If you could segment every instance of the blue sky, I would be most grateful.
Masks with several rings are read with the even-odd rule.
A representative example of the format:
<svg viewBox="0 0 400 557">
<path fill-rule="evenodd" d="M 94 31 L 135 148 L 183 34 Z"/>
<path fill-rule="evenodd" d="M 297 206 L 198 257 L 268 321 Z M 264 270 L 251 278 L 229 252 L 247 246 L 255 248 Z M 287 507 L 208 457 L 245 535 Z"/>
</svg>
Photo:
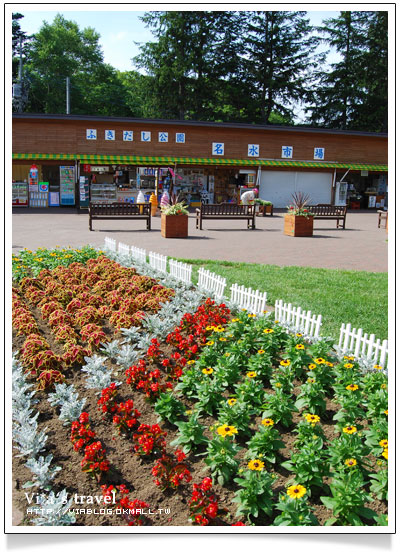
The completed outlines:
<svg viewBox="0 0 400 557">
<path fill-rule="evenodd" d="M 55 7 L 51 11 L 39 9 L 35 9 L 35 4 L 22 4 L 12 6 L 12 11 L 22 13 L 25 17 L 20 20 L 21 29 L 29 35 L 36 33 L 42 25 L 43 21 L 51 23 L 57 13 L 63 14 L 66 19 L 75 21 L 81 29 L 88 27 L 94 28 L 100 35 L 99 43 L 102 47 L 105 62 L 122 71 L 134 70 L 131 58 L 139 53 L 139 48 L 134 42 L 145 42 L 154 40 L 150 30 L 146 28 L 139 18 L 145 11 L 128 10 L 124 9 L 120 11 L 114 6 L 97 4 L 95 9 L 88 11 L 86 6 L 84 11 L 79 11 L 79 4 L 59 4 L 48 4 Z M 338 11 L 308 11 L 310 22 L 314 25 L 320 25 L 323 19 L 338 16 Z M 333 52 L 329 59 L 331 61 L 336 58 Z M 156 6 L 160 9 L 168 9 L 168 4 L 166 7 Z M 153 5 L 149 4 L 149 9 L 154 9 Z"/>
</svg>

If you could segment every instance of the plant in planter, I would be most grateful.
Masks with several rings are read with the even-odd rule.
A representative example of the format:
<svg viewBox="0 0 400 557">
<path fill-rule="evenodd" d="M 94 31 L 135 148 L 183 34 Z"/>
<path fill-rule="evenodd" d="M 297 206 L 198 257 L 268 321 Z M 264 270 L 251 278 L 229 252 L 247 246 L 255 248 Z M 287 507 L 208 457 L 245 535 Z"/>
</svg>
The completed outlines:
<svg viewBox="0 0 400 557">
<path fill-rule="evenodd" d="M 172 205 L 161 205 L 161 235 L 164 237 L 175 237 L 180 238 L 188 236 L 188 211 L 186 206 L 181 201 Z"/>
<path fill-rule="evenodd" d="M 260 216 L 273 215 L 273 206 L 272 202 L 263 200 L 259 198 L 257 198 L 253 200 L 258 210 L 258 215 Z"/>
<path fill-rule="evenodd" d="M 313 236 L 313 214 L 306 208 L 310 200 L 309 196 L 301 192 L 296 192 L 292 195 L 293 203 L 287 208 L 288 210 L 284 217 L 284 234 L 291 236 Z"/>
</svg>

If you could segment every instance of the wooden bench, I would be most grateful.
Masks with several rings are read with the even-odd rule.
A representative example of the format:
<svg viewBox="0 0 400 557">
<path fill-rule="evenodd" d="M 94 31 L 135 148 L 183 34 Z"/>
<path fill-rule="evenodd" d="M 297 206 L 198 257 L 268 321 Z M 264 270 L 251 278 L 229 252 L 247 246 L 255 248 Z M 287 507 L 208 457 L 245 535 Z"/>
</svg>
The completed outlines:
<svg viewBox="0 0 400 557">
<path fill-rule="evenodd" d="M 119 202 L 108 203 L 98 202 L 90 202 L 89 207 L 89 230 L 92 231 L 92 220 L 128 220 L 132 219 L 139 220 L 145 220 L 147 230 L 151 230 L 151 203 L 143 204 Z"/>
<path fill-rule="evenodd" d="M 196 209 L 196 229 L 202 230 L 202 224 L 203 220 L 223 220 L 227 219 L 236 220 L 247 220 L 247 228 L 255 229 L 255 205 L 241 205 L 226 203 L 222 203 L 220 204 L 202 204 L 201 207 Z"/>
<path fill-rule="evenodd" d="M 336 220 L 336 228 L 340 228 L 339 223 L 342 220 L 342 228 L 345 229 L 345 223 L 347 210 L 347 206 L 339 206 L 327 204 L 320 204 L 316 205 L 308 206 L 306 208 L 312 213 L 314 214 L 314 220 Z"/>
</svg>

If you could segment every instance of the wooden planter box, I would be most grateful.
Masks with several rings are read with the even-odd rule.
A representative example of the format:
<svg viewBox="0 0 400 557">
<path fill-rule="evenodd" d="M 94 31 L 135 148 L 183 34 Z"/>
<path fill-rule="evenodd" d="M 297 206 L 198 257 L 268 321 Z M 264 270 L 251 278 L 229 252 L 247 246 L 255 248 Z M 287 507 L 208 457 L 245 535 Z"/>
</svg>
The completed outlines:
<svg viewBox="0 0 400 557">
<path fill-rule="evenodd" d="M 259 205 L 257 206 L 258 212 L 258 216 L 264 216 L 268 215 L 272 216 L 273 214 L 273 205 Z"/>
<path fill-rule="evenodd" d="M 284 233 L 285 235 L 302 237 L 307 236 L 313 236 L 313 216 L 306 217 L 299 215 L 284 214 Z"/>
<path fill-rule="evenodd" d="M 161 216 L 161 236 L 168 238 L 183 238 L 188 236 L 188 215 L 166 215 L 162 213 Z"/>
</svg>

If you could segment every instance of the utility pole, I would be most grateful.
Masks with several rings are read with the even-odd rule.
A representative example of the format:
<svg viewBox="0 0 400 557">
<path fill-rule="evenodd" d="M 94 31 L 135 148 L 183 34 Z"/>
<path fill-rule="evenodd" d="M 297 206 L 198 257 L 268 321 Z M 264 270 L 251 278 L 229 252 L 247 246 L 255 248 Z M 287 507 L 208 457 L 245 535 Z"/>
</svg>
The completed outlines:
<svg viewBox="0 0 400 557">
<path fill-rule="evenodd" d="M 68 77 L 66 77 L 66 114 L 69 115 L 70 113 L 70 78 Z"/>
</svg>

